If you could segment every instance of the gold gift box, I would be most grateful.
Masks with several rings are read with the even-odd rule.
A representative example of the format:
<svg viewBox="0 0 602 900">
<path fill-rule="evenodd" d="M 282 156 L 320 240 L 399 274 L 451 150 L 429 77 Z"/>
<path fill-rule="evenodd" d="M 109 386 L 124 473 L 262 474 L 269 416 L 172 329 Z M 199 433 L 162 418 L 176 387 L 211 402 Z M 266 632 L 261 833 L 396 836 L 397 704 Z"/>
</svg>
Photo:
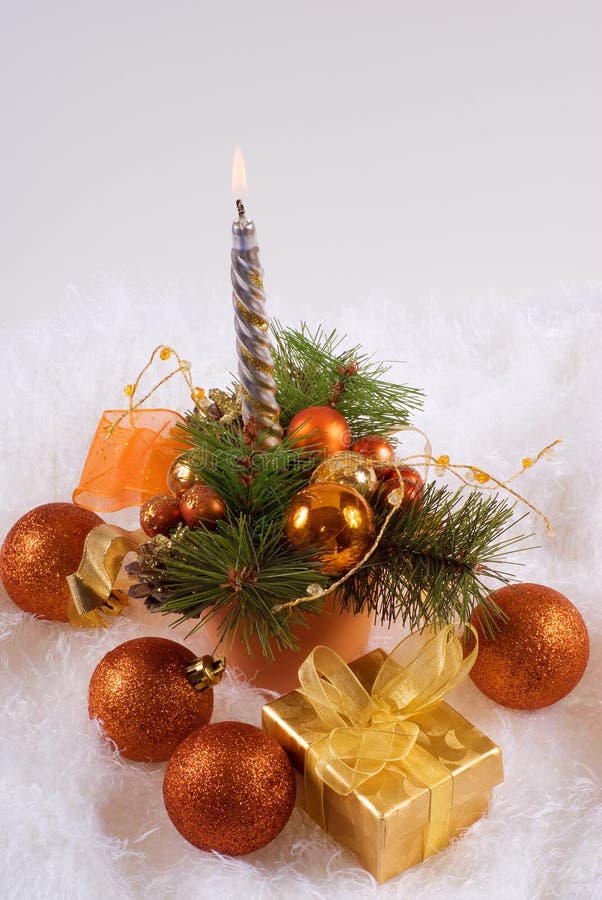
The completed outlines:
<svg viewBox="0 0 602 900">
<path fill-rule="evenodd" d="M 429 821 L 431 800 L 430 790 L 402 768 L 402 764 L 388 764 L 384 770 L 347 796 L 340 795 L 325 784 L 323 788 L 323 805 L 326 831 L 333 838 L 356 854 L 360 863 L 381 883 L 423 860 L 425 831 Z M 411 717 L 420 727 L 418 744 L 437 758 L 451 774 L 453 781 L 453 804 L 450 827 L 450 839 L 475 822 L 488 808 L 493 786 L 503 780 L 502 758 L 500 748 L 445 702 L 441 702 L 433 711 Z M 304 777 L 305 757 L 309 746 L 324 736 L 324 727 L 304 694 L 296 690 L 264 706 L 262 716 L 264 729 L 278 741 L 288 754 L 297 772 L 299 806 L 306 809 Z M 383 650 L 376 650 L 348 665 L 369 692 L 386 655 Z"/>
</svg>

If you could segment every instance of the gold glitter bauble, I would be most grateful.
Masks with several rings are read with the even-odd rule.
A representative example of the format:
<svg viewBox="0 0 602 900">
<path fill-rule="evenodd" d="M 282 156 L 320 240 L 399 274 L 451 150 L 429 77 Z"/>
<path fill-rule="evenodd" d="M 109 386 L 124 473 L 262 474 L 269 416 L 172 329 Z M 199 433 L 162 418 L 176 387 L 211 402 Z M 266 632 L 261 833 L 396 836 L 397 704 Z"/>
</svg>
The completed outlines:
<svg viewBox="0 0 602 900">
<path fill-rule="evenodd" d="M 107 736 L 114 742 L 125 757 L 139 761 L 160 761 L 168 759 L 179 744 L 193 731 L 209 722 L 213 708 L 213 692 L 211 688 L 198 692 L 187 678 L 186 669 L 196 658 L 190 649 L 170 640 L 153 637 L 145 637 L 125 642 L 106 654 L 96 667 L 89 685 L 89 717 L 99 719 Z"/>
<path fill-rule="evenodd" d="M 178 500 L 186 490 L 193 486 L 196 481 L 194 473 L 184 458 L 174 460 L 168 472 L 167 479 L 167 485 L 169 490 Z"/>
<path fill-rule="evenodd" d="M 286 533 L 289 540 L 296 548 L 305 550 L 315 548 L 315 558 L 322 563 L 321 568 L 324 573 L 335 575 L 343 574 L 359 562 L 373 543 L 375 532 L 374 514 L 367 501 L 353 488 L 333 482 L 313 484 L 299 491 L 293 498 L 287 514 Z"/>
<path fill-rule="evenodd" d="M 145 533 L 152 538 L 159 534 L 166 535 L 180 523 L 181 519 L 179 500 L 170 494 L 160 494 L 150 498 L 143 503 L 140 510 L 140 524 Z"/>
<path fill-rule="evenodd" d="M 205 484 L 197 483 L 183 493 L 180 500 L 180 511 L 182 519 L 190 527 L 202 525 L 209 529 L 214 528 L 217 520 L 226 519 L 226 507 L 224 501 L 216 491 Z"/>
<path fill-rule="evenodd" d="M 336 409 L 326 406 L 314 406 L 303 409 L 292 418 L 287 429 L 287 435 L 296 447 L 320 450 L 330 453 L 351 449 L 352 435 L 347 421 Z"/>
<path fill-rule="evenodd" d="M 23 610 L 47 619 L 69 622 L 67 610 L 71 598 L 66 577 L 76 571 L 80 563 L 86 538 L 89 532 L 97 526 L 103 524 L 103 520 L 92 512 L 69 503 L 49 503 L 32 509 L 16 522 L 7 535 L 0 551 L 0 576 L 10 597 Z"/>
<path fill-rule="evenodd" d="M 233 855 L 243 855 L 263 847 L 277 836 L 288 820 L 294 806 L 296 793 L 295 773 L 285 752 L 274 738 L 254 726 L 238 722 L 220 722 L 201 728 L 185 740 L 175 751 L 166 770 L 163 789 L 165 805 L 169 816 L 175 827 L 186 840 L 203 850 Z"/>
<path fill-rule="evenodd" d="M 471 619 L 479 634 L 479 651 L 477 660 L 470 674 L 479 689 L 498 704 L 517 709 L 537 709 L 551 705 L 564 697 L 577 685 L 583 674 L 589 658 L 589 638 L 585 622 L 576 608 L 564 595 L 550 588 L 536 584 L 525 583 L 507 586 L 493 593 L 491 597 L 508 618 L 499 624 L 493 640 L 485 632 L 477 609 Z"/>
<path fill-rule="evenodd" d="M 332 454 L 315 469 L 311 477 L 311 483 L 324 482 L 333 482 L 350 486 L 367 499 L 373 495 L 378 485 L 378 480 L 374 469 L 362 454 L 348 451 Z"/>
</svg>

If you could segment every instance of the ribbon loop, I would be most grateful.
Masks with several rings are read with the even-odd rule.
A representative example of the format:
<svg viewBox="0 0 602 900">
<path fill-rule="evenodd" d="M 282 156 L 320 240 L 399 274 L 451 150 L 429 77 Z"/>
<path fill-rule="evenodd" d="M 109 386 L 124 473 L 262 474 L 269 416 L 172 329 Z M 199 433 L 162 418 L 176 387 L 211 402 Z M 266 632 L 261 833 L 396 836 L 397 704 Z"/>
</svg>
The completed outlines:
<svg viewBox="0 0 602 900">
<path fill-rule="evenodd" d="M 430 815 L 424 838 L 424 857 L 441 848 L 448 842 L 453 802 L 453 780 L 448 768 L 417 743 L 421 727 L 412 718 L 433 709 L 450 690 L 466 678 L 476 659 L 479 639 L 471 625 L 467 626 L 474 638 L 474 647 L 466 657 L 453 625 L 448 625 L 424 639 L 423 635 L 413 634 L 399 643 L 383 663 L 369 693 L 342 659 L 330 648 L 320 646 L 314 649 L 298 670 L 301 689 L 317 715 L 324 732 L 308 749 L 305 770 L 308 812 L 324 828 L 325 818 L 323 791 L 325 786 L 346 797 L 391 764 L 396 764 L 427 786 L 431 799 Z"/>
</svg>

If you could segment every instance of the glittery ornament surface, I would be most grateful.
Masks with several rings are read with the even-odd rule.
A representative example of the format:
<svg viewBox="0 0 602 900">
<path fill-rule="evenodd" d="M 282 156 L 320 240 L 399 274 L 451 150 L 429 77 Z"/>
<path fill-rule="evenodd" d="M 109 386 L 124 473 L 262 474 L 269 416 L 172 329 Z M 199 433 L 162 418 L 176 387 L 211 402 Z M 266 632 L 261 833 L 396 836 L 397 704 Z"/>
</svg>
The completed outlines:
<svg viewBox="0 0 602 900">
<path fill-rule="evenodd" d="M 299 549 L 315 549 L 315 556 L 322 564 L 322 571 L 328 574 L 341 574 L 349 570 L 361 560 L 372 543 L 375 533 L 374 515 L 368 502 L 352 488 L 332 482 L 313 484 L 301 490 L 293 497 L 287 514 L 286 534 L 290 542 Z"/>
<path fill-rule="evenodd" d="M 499 704 L 515 709 L 537 709 L 553 704 L 571 692 L 582 677 L 589 658 L 589 639 L 586 626 L 578 610 L 565 596 L 550 588 L 536 584 L 527 583 L 507 586 L 495 592 L 492 597 L 508 618 L 500 627 L 493 641 L 488 637 L 480 622 L 478 608 L 471 619 L 479 633 L 479 654 L 470 676 L 480 690 Z"/>
<path fill-rule="evenodd" d="M 85 540 L 90 530 L 103 523 L 102 519 L 93 513 L 69 503 L 51 503 L 34 508 L 17 521 L 6 537 L 0 553 L 0 575 L 8 593 L 14 602 L 24 610 L 47 619 L 69 622 L 67 609 L 70 598 L 66 577 L 77 570 L 82 556 Z"/>
<path fill-rule="evenodd" d="M 180 523 L 180 507 L 178 499 L 170 494 L 162 494 L 151 497 L 143 503 L 140 512 L 140 524 L 145 533 L 150 537 L 154 537 L 159 534 L 168 535 L 170 531 Z"/>
<path fill-rule="evenodd" d="M 197 483 L 183 493 L 180 499 L 180 511 L 182 519 L 188 526 L 193 527 L 201 524 L 207 528 L 213 528 L 217 520 L 226 519 L 226 507 L 224 501 L 216 491 L 205 484 Z"/>
<path fill-rule="evenodd" d="M 276 837 L 288 820 L 295 802 L 296 790 L 295 775 L 288 757 L 276 740 L 254 726 L 237 722 L 221 722 L 200 729 L 183 742 L 173 754 L 166 771 L 164 783 L 164 800 L 170 819 L 185 839 L 201 849 L 233 855 L 242 855 L 263 847 Z"/>
<path fill-rule="evenodd" d="M 161 761 L 169 758 L 179 743 L 193 731 L 209 721 L 213 708 L 213 690 L 209 689 L 199 692 L 192 685 L 186 676 L 186 667 L 195 660 L 195 655 L 188 648 L 169 640 L 146 636 L 123 643 L 105 655 L 93 673 L 89 689 L 89 716 L 101 720 L 105 732 L 124 756 L 137 761 Z"/>
</svg>

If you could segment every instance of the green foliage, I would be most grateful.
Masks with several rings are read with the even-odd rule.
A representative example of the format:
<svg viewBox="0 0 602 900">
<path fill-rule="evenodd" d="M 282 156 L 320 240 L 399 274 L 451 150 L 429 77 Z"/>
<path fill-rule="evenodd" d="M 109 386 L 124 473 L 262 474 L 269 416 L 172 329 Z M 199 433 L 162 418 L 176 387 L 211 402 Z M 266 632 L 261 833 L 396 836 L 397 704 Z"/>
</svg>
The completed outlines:
<svg viewBox="0 0 602 900">
<path fill-rule="evenodd" d="M 332 405 L 346 418 L 355 437 L 368 433 L 385 434 L 401 424 L 409 424 L 410 411 L 421 409 L 423 393 L 414 388 L 385 381 L 384 377 L 391 367 L 385 363 L 376 362 L 358 346 L 343 349 L 343 339 L 334 331 L 327 333 L 320 328 L 313 335 L 304 324 L 297 330 L 272 323 L 274 342 L 273 355 L 275 380 L 278 386 L 277 399 L 281 409 L 281 422 L 285 428 L 296 413 L 310 405 Z"/>
<path fill-rule="evenodd" d="M 321 603 L 308 595 L 310 585 L 329 586 L 335 580 L 322 574 L 310 552 L 300 553 L 289 544 L 283 531 L 291 499 L 307 482 L 320 457 L 314 452 L 296 449 L 286 437 L 277 447 L 264 449 L 254 446 L 240 418 L 228 424 L 191 414 L 183 427 L 188 459 L 198 479 L 214 488 L 225 501 L 229 516 L 214 529 L 178 527 L 169 538 L 158 537 L 140 547 L 140 577 L 149 587 L 148 607 L 179 615 L 176 623 L 197 619 L 194 630 L 216 615 L 224 643 L 241 638 L 247 645 L 257 635 L 263 654 L 271 659 L 274 649 L 297 645 L 291 627 L 302 621 L 305 613 L 318 611 Z M 479 603 L 488 628 L 494 629 L 497 609 L 488 596 L 492 588 L 511 579 L 508 566 L 522 539 L 511 532 L 513 507 L 498 496 L 477 491 L 453 491 L 429 484 L 419 502 L 397 511 L 391 518 L 373 555 L 336 593 L 342 607 L 357 611 L 371 609 L 384 623 L 400 620 L 414 629 L 430 623 L 438 625 L 457 619 L 465 623 Z M 356 346 L 344 351 L 337 333 L 288 329 L 275 325 L 275 374 L 284 427 L 301 408 L 331 403 L 346 417 L 354 434 L 383 433 L 408 420 L 410 410 L 420 407 L 421 392 L 382 380 L 389 367 L 373 361 Z M 373 497 L 377 531 L 384 525 L 389 508 L 383 497 Z M 307 601 L 275 612 L 280 605 L 307 596 Z"/>
<path fill-rule="evenodd" d="M 238 520 L 218 523 L 215 533 L 202 527 L 194 529 L 181 527 L 168 539 L 158 539 L 141 546 L 140 561 L 145 580 L 161 589 L 167 598 L 162 607 L 163 612 L 181 614 L 174 624 L 194 618 L 200 619 L 190 633 L 203 626 L 210 617 L 223 616 L 218 630 L 226 645 L 240 637 L 249 648 L 250 638 L 256 634 L 265 657 L 273 658 L 273 644 L 280 648 L 297 646 L 290 627 L 303 620 L 304 612 L 319 612 L 321 603 L 310 599 L 294 609 L 275 614 L 271 608 L 293 596 L 305 596 L 308 586 L 315 583 L 323 585 L 326 581 L 306 555 L 293 551 L 282 542 L 282 524 L 261 517 L 255 521 L 252 530 L 245 516 L 241 515 Z"/>
<path fill-rule="evenodd" d="M 509 557 L 524 549 L 524 536 L 508 533 L 518 521 L 513 519 L 513 505 L 496 494 L 484 494 L 474 490 L 466 495 L 462 489 L 452 492 L 446 487 L 431 483 L 426 487 L 420 502 L 398 511 L 391 519 L 376 551 L 363 567 L 344 584 L 342 605 L 357 610 L 372 607 L 381 621 L 390 623 L 399 619 L 413 630 L 425 624 L 441 625 L 456 620 L 467 622 L 476 606 L 481 603 L 482 617 L 490 631 L 494 631 L 500 611 L 489 596 L 494 587 L 512 580 L 508 567 L 516 564 Z M 377 528 L 383 524 L 387 510 L 381 502 L 377 518 Z"/>
</svg>

